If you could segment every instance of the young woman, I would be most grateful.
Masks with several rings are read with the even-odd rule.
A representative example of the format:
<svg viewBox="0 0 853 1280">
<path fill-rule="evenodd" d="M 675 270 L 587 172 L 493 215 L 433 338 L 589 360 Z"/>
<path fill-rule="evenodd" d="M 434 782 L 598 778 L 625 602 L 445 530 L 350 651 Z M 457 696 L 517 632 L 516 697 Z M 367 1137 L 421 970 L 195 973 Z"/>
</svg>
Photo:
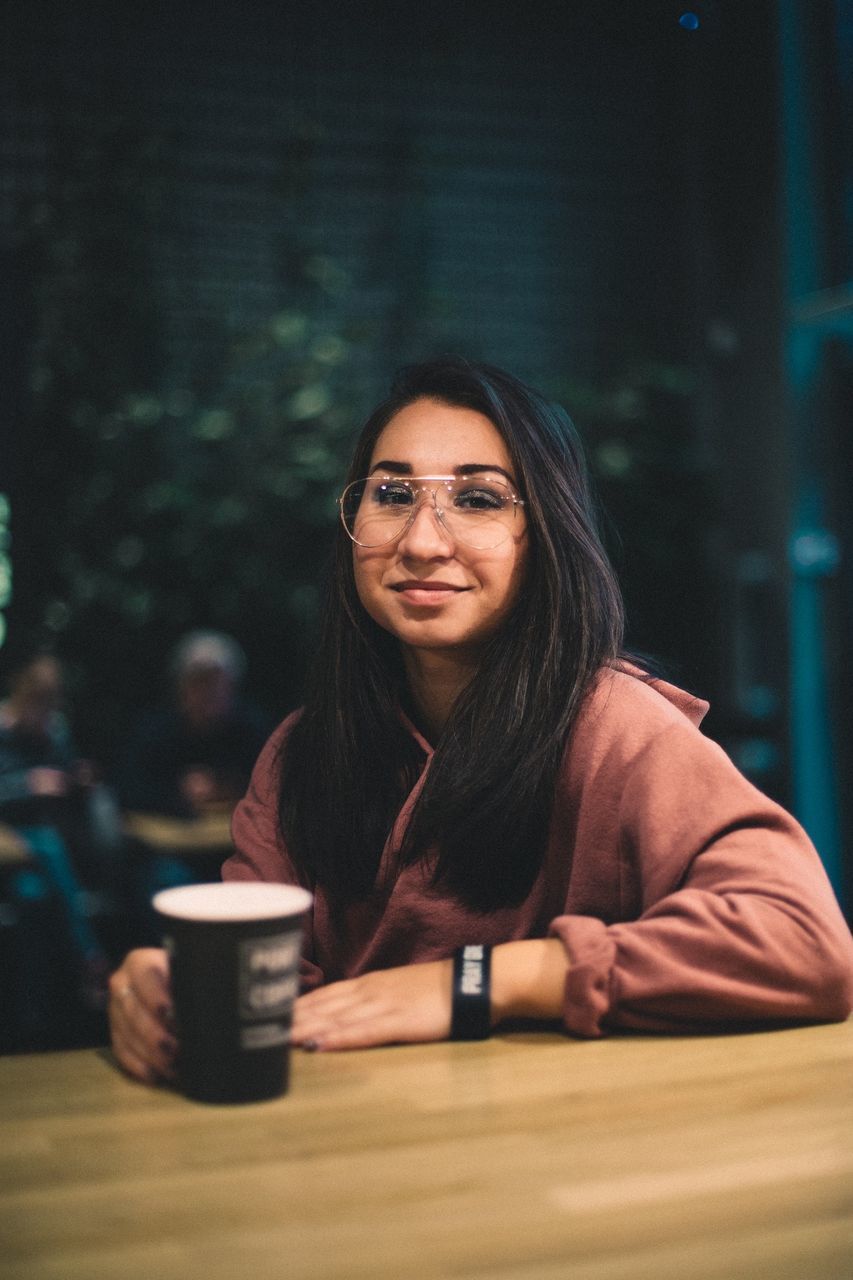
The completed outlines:
<svg viewBox="0 0 853 1280">
<path fill-rule="evenodd" d="M 342 521 L 311 688 L 304 709 L 284 722 L 264 749 L 232 825 L 236 852 L 222 868 L 225 879 L 301 882 L 314 892 L 292 1038 L 303 1047 L 329 1050 L 482 1034 L 510 1017 L 558 1020 L 571 1035 L 597 1036 L 618 1028 L 681 1032 L 796 1020 L 843 1020 L 853 1006 L 853 943 L 815 851 L 796 821 L 752 786 L 697 727 L 708 705 L 639 670 L 623 656 L 621 597 L 597 535 L 580 447 L 565 413 L 499 369 L 449 358 L 405 370 L 364 427 L 341 499 Z M 114 1052 L 127 1071 L 149 1081 L 169 1074 L 176 1045 L 170 1029 L 167 969 L 162 952 L 133 951 L 110 984 Z"/>
</svg>

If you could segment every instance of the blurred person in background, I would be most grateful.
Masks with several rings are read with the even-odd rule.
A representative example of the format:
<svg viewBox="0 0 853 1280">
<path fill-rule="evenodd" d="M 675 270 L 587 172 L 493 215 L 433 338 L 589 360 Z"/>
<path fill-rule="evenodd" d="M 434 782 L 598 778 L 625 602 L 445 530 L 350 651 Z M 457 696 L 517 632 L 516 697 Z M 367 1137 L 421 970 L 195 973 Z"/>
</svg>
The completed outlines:
<svg viewBox="0 0 853 1280">
<path fill-rule="evenodd" d="M 67 932 L 67 942 L 77 969 L 80 996 L 88 1006 L 103 1007 L 109 963 L 89 917 L 92 894 L 82 884 L 79 871 L 84 870 L 90 887 L 102 888 L 101 871 L 118 847 L 118 826 L 114 805 L 92 762 L 79 758 L 64 713 L 64 676 L 60 661 L 50 652 L 34 652 L 12 668 L 8 699 L 0 705 L 0 820 L 21 837 L 34 862 L 14 875 L 8 890 L 26 918 L 29 905 L 53 894 L 60 905 Z"/>
<path fill-rule="evenodd" d="M 232 637 L 213 631 L 193 631 L 178 643 L 171 660 L 172 702 L 145 713 L 131 735 L 118 775 L 119 798 L 124 809 L 191 820 L 209 812 L 229 811 L 244 794 L 256 760 L 271 727 L 261 713 L 241 699 L 240 688 L 247 664 L 242 649 Z"/>
</svg>

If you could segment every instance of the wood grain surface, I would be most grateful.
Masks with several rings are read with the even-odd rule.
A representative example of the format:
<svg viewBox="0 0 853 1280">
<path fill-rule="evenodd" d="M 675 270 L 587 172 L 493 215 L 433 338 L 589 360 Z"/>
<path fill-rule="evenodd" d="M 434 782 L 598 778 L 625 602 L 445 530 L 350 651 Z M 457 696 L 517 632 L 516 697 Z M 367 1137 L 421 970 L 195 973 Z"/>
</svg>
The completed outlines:
<svg viewBox="0 0 853 1280">
<path fill-rule="evenodd" d="M 699 1038 L 625 1037 L 583 1043 L 548 1032 L 507 1034 L 485 1042 L 402 1047 L 334 1055 L 295 1053 L 290 1095 L 270 1103 L 216 1108 L 188 1102 L 169 1089 L 150 1089 L 123 1078 L 104 1049 L 0 1059 L 0 1276 L 33 1280 L 231 1280 L 235 1277 L 343 1280 L 389 1277 L 477 1277 L 481 1280 L 733 1280 L 849 1280 L 853 1265 L 853 1024 Z"/>
</svg>

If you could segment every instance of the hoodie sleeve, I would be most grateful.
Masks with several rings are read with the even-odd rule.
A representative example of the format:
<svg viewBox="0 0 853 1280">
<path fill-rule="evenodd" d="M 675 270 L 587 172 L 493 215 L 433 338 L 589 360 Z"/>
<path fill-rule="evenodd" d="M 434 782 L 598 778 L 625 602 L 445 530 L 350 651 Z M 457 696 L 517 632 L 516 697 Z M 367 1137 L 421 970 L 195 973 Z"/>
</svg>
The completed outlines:
<svg viewBox="0 0 853 1280">
<path fill-rule="evenodd" d="M 617 779 L 603 769 L 588 784 L 602 793 L 586 801 L 586 811 L 612 814 L 614 866 L 623 902 L 635 903 L 636 919 L 625 906 L 611 923 L 592 915 L 564 914 L 553 921 L 549 932 L 562 940 L 569 958 L 564 1011 L 565 1028 L 580 1036 L 598 1036 L 613 1028 L 681 1032 L 799 1020 L 833 1021 L 846 1019 L 853 1006 L 853 942 L 816 851 L 797 822 L 744 778 L 721 749 L 685 721 L 656 732 Z"/>
<path fill-rule="evenodd" d="M 235 808 L 231 828 L 234 852 L 222 866 L 223 881 L 260 881 L 293 884 L 301 883 L 286 848 L 278 823 L 278 762 L 282 746 L 295 719 L 292 715 L 276 729 L 261 752 L 252 774 L 247 793 Z M 306 914 L 303 937 L 303 952 L 300 969 L 302 991 L 313 989 L 324 982 L 323 972 L 313 959 L 313 908 Z"/>
</svg>

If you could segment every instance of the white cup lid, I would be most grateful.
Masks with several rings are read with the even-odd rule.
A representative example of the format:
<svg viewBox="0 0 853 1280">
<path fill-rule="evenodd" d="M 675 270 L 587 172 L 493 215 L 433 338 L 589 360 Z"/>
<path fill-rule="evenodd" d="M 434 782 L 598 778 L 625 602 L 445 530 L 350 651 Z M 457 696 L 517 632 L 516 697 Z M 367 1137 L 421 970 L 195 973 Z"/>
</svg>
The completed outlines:
<svg viewBox="0 0 853 1280">
<path fill-rule="evenodd" d="M 296 886 L 263 882 L 218 882 L 181 886 L 161 891 L 154 895 L 152 903 L 156 911 L 168 916 L 192 921 L 227 922 L 249 921 L 298 916 L 307 911 L 313 900 L 312 894 L 306 889 Z"/>
</svg>

